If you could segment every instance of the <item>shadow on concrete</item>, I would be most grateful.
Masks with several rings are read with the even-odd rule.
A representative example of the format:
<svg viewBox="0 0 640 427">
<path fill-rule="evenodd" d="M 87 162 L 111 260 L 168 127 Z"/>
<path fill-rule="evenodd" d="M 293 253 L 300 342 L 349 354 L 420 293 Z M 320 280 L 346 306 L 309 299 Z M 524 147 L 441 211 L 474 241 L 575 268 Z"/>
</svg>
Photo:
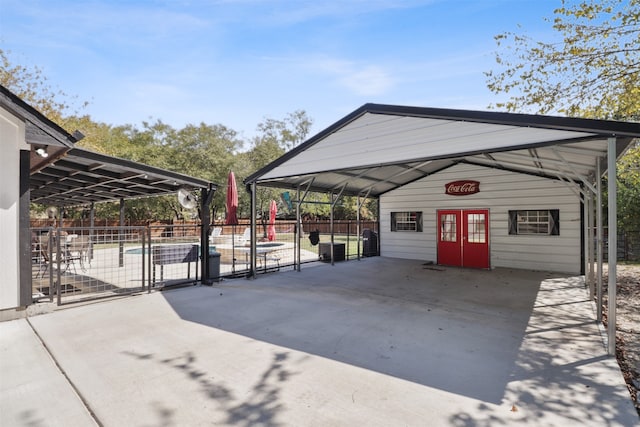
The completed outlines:
<svg viewBox="0 0 640 427">
<path fill-rule="evenodd" d="M 306 353 L 324 357 L 438 389 L 500 405 L 516 370 L 519 353 L 542 281 L 555 276 L 548 273 L 502 269 L 488 271 L 442 268 L 436 271 L 418 261 L 377 258 L 304 269 L 263 276 L 255 280 L 226 281 L 211 288 L 203 287 L 197 292 L 163 294 L 171 307 L 183 319 Z"/>
<path fill-rule="evenodd" d="M 485 427 L 507 425 L 518 419 L 518 412 L 525 412 L 528 419 L 535 419 L 538 425 L 583 425 L 586 419 L 600 425 L 640 425 L 636 416 L 632 413 L 629 397 L 619 382 L 611 381 L 611 373 L 619 370 L 615 359 L 606 355 L 603 344 L 600 340 L 598 327 L 594 320 L 589 321 L 591 304 L 582 298 L 586 292 L 581 278 L 575 277 L 557 278 L 543 281 L 511 375 L 511 382 L 505 391 L 505 400 L 510 403 L 514 415 L 513 419 L 496 416 L 495 411 L 481 403 L 468 412 L 462 412 L 450 417 L 450 425 L 461 427 Z"/>
<path fill-rule="evenodd" d="M 180 356 L 165 358 L 150 354 L 140 354 L 133 352 L 126 351 L 122 353 L 142 362 L 165 365 L 182 373 L 187 380 L 196 383 L 201 393 L 207 398 L 215 402 L 217 406 L 216 410 L 227 414 L 223 424 L 245 427 L 258 426 L 278 427 L 284 424 L 276 419 L 283 407 L 280 395 L 283 384 L 295 373 L 285 368 L 289 356 L 289 352 L 278 352 L 273 354 L 271 362 L 268 367 L 258 378 L 252 387 L 249 395 L 240 397 L 234 395 L 233 390 L 222 382 L 214 382 L 212 374 L 200 367 L 195 353 L 188 352 Z M 178 425 L 174 419 L 174 411 L 160 402 L 154 402 L 153 407 L 158 419 L 154 426 L 167 426 Z"/>
</svg>

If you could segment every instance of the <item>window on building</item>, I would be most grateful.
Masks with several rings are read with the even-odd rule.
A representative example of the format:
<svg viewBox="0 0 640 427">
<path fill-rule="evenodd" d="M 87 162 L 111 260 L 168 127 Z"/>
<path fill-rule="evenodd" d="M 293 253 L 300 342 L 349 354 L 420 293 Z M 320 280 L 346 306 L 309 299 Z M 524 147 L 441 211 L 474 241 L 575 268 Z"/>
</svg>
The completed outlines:
<svg viewBox="0 0 640 427">
<path fill-rule="evenodd" d="M 405 231 L 422 232 L 422 212 L 391 212 L 391 231 Z"/>
<path fill-rule="evenodd" d="M 509 210 L 509 235 L 559 235 L 559 209 L 554 209 L 550 210 Z"/>
</svg>

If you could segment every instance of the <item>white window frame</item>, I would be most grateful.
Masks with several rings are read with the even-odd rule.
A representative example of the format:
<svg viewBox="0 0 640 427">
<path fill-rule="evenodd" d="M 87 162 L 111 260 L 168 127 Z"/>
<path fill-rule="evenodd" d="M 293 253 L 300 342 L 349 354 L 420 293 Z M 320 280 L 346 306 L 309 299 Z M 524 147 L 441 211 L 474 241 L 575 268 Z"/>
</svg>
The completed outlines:
<svg viewBox="0 0 640 427">
<path fill-rule="evenodd" d="M 391 212 L 391 232 L 422 232 L 422 211 L 401 211 L 399 212 Z"/>
</svg>

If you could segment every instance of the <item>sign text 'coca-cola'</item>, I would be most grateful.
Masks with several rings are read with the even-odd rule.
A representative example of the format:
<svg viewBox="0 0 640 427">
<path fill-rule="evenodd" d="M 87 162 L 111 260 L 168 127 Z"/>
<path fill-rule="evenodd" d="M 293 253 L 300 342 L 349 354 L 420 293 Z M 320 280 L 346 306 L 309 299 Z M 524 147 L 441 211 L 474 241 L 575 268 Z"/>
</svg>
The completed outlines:
<svg viewBox="0 0 640 427">
<path fill-rule="evenodd" d="M 479 188 L 480 184 L 478 181 L 470 180 L 458 180 L 460 181 L 455 181 L 445 184 L 445 194 L 458 196 L 469 195 L 477 193 L 481 190 Z"/>
</svg>

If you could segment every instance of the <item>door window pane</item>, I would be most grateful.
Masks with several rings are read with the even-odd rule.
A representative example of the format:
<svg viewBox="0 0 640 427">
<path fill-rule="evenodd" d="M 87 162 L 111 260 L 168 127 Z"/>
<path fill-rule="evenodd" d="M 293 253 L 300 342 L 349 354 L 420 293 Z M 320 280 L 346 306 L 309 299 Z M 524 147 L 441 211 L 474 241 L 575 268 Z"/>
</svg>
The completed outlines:
<svg viewBox="0 0 640 427">
<path fill-rule="evenodd" d="M 467 214 L 467 241 L 471 243 L 486 243 L 486 221 L 485 214 L 479 213 L 473 214 Z"/>
<path fill-rule="evenodd" d="M 441 226 L 440 235 L 440 241 L 445 242 L 457 242 L 457 233 L 456 214 L 441 214 L 440 217 Z"/>
</svg>

